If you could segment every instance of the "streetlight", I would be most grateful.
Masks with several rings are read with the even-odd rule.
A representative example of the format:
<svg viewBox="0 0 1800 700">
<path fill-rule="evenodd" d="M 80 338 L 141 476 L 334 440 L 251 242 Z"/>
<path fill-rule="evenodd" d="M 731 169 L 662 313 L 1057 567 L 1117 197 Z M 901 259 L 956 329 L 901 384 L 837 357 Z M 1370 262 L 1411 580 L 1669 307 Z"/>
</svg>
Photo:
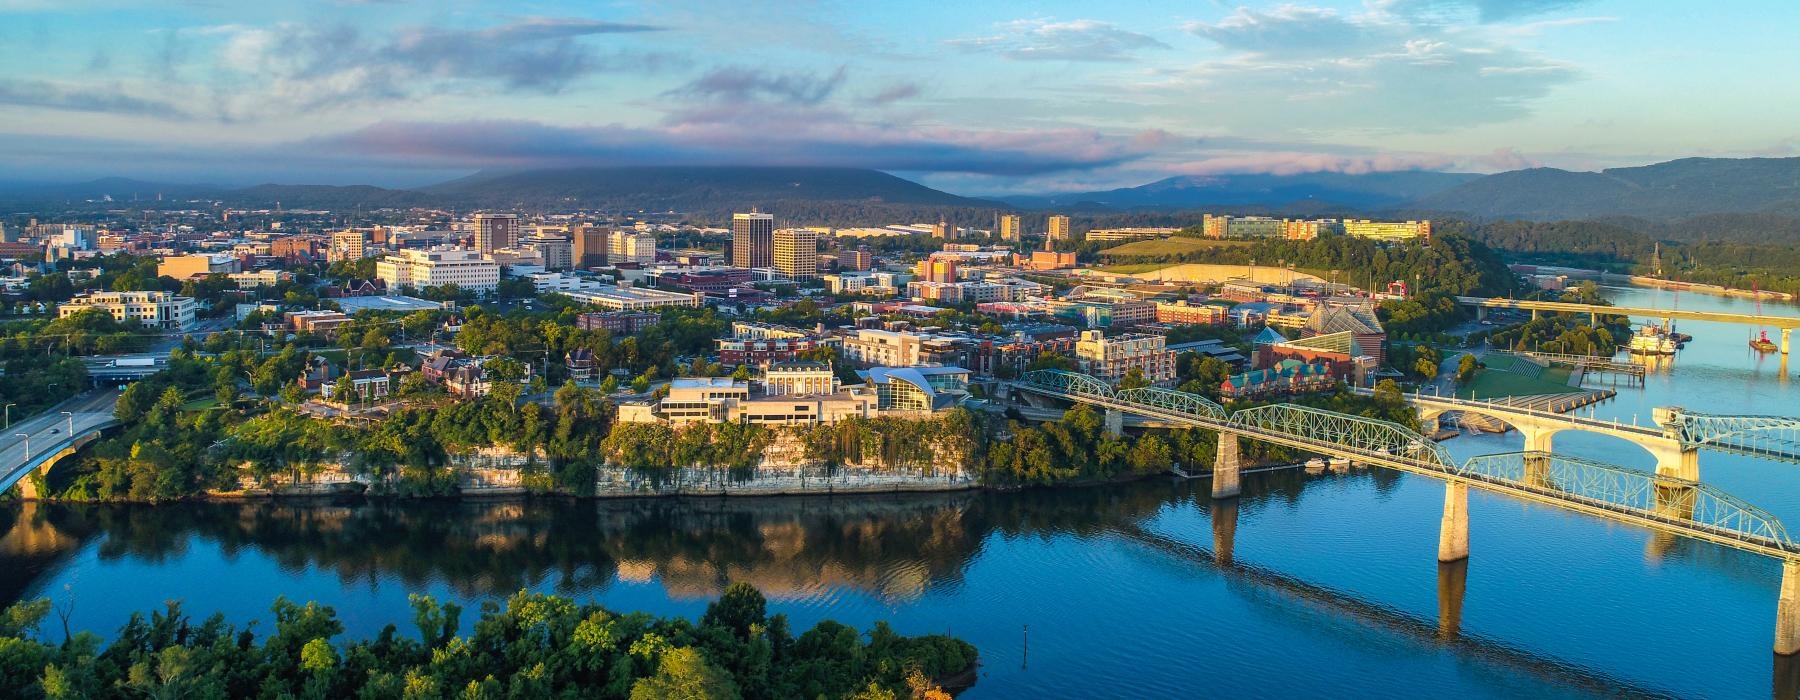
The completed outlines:
<svg viewBox="0 0 1800 700">
<path fill-rule="evenodd" d="M 10 429 L 10 408 L 16 405 L 16 403 L 6 403 L 4 409 L 5 424 L 3 428 Z"/>
<path fill-rule="evenodd" d="M 69 411 L 61 411 L 60 413 L 68 418 L 67 428 L 69 436 L 73 439 L 74 430 L 73 429 L 73 414 Z"/>
<path fill-rule="evenodd" d="M 28 464 L 31 460 L 30 435 L 25 433 L 15 433 L 15 435 L 24 438 L 25 452 L 25 460 Z"/>
</svg>

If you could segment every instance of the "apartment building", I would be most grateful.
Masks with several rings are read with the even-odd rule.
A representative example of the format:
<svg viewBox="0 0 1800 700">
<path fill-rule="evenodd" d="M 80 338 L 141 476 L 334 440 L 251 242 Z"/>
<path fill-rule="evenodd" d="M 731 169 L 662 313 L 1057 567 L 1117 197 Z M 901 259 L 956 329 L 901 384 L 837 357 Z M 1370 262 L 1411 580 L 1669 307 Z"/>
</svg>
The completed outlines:
<svg viewBox="0 0 1800 700">
<path fill-rule="evenodd" d="M 772 265 L 789 279 L 795 281 L 806 281 L 818 278 L 817 233 L 809 229 L 791 228 L 775 231 L 772 236 Z"/>
<path fill-rule="evenodd" d="M 1168 382 L 1175 378 L 1175 354 L 1167 350 L 1165 337 L 1158 334 L 1129 333 L 1108 337 L 1101 331 L 1084 330 L 1076 344 L 1076 355 L 1079 372 L 1111 382 L 1117 382 L 1133 369 L 1141 370 L 1144 377 L 1154 383 Z"/>
</svg>

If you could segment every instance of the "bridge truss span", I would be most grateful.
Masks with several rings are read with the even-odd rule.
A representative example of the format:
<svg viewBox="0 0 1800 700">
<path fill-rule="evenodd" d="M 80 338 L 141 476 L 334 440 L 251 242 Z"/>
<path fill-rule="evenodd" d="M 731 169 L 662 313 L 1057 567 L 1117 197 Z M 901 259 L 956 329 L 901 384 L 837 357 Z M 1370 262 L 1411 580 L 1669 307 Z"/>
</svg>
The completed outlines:
<svg viewBox="0 0 1800 700">
<path fill-rule="evenodd" d="M 1227 412 L 1221 405 L 1203 397 L 1195 394 L 1156 387 L 1143 387 L 1114 392 L 1114 399 L 1121 402 L 1137 404 L 1219 421 L 1228 420 Z"/>
<path fill-rule="evenodd" d="M 1773 515 L 1713 486 L 1603 462 L 1545 452 L 1516 452 L 1473 456 L 1458 469 L 1459 475 L 1470 479 L 1504 483 L 1561 501 L 1577 503 L 1705 531 L 1714 542 L 1723 537 L 1761 549 L 1800 554 L 1800 550 L 1789 538 L 1782 523 Z"/>
<path fill-rule="evenodd" d="M 1021 381 L 1051 389 L 1055 389 L 1083 396 L 1111 398 L 1115 395 L 1113 388 L 1102 380 L 1091 376 L 1064 370 L 1047 369 L 1030 371 L 1021 376 Z"/>
<path fill-rule="evenodd" d="M 1346 414 L 1293 404 L 1272 404 L 1239 411 L 1231 415 L 1230 424 L 1248 429 L 1269 430 L 1333 444 L 1360 453 L 1388 455 L 1414 460 L 1446 469 L 1453 469 L 1456 465 L 1444 447 L 1405 427 L 1389 421 Z"/>
<path fill-rule="evenodd" d="M 1679 407 L 1657 408 L 1656 420 L 1685 446 L 1703 448 L 1800 463 L 1800 418 L 1768 415 L 1721 415 L 1691 412 Z"/>
</svg>

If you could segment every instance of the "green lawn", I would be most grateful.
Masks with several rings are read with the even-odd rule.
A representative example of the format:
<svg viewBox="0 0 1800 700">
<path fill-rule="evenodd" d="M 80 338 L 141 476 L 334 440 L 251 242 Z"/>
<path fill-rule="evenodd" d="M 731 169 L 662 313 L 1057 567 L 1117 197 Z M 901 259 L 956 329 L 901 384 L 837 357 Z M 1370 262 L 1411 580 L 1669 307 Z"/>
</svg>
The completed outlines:
<svg viewBox="0 0 1800 700">
<path fill-rule="evenodd" d="M 1457 390 L 1458 396 L 1477 399 L 1499 398 L 1516 396 L 1567 393 L 1578 390 L 1568 385 L 1571 369 L 1564 367 L 1553 367 L 1545 370 L 1536 378 L 1513 372 L 1490 368 L 1478 372 L 1472 381 L 1459 385 Z"/>
<path fill-rule="evenodd" d="M 219 403 L 216 397 L 207 397 L 198 399 L 192 400 L 182 405 L 181 410 L 187 412 L 209 410 L 217 407 Z"/>
<path fill-rule="evenodd" d="M 1117 257 L 1144 257 L 1181 255 L 1212 248 L 1249 245 L 1251 241 L 1205 239 L 1181 237 L 1135 241 L 1100 251 L 1102 256 Z"/>
</svg>

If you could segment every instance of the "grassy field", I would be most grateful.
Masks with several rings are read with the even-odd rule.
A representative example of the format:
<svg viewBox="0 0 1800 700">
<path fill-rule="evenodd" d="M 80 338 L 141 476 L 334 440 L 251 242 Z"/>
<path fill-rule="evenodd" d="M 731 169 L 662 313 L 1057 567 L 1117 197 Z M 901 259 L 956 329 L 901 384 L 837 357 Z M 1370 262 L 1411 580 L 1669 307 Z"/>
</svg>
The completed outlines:
<svg viewBox="0 0 1800 700">
<path fill-rule="evenodd" d="M 1523 374 L 1490 367 L 1477 373 L 1473 380 L 1458 386 L 1458 395 L 1468 398 L 1481 399 L 1515 396 L 1564 393 L 1578 390 L 1568 385 L 1571 369 L 1564 367 L 1553 367 L 1545 370 L 1535 378 Z"/>
<path fill-rule="evenodd" d="M 182 405 L 181 410 L 185 412 L 201 411 L 216 408 L 219 404 L 217 398 L 211 397 L 193 400 Z"/>
<path fill-rule="evenodd" d="M 1102 250 L 1101 255 L 1111 257 L 1146 257 L 1183 255 L 1210 248 L 1248 246 L 1251 241 L 1202 239 L 1183 237 L 1172 238 L 1136 241 Z"/>
</svg>

